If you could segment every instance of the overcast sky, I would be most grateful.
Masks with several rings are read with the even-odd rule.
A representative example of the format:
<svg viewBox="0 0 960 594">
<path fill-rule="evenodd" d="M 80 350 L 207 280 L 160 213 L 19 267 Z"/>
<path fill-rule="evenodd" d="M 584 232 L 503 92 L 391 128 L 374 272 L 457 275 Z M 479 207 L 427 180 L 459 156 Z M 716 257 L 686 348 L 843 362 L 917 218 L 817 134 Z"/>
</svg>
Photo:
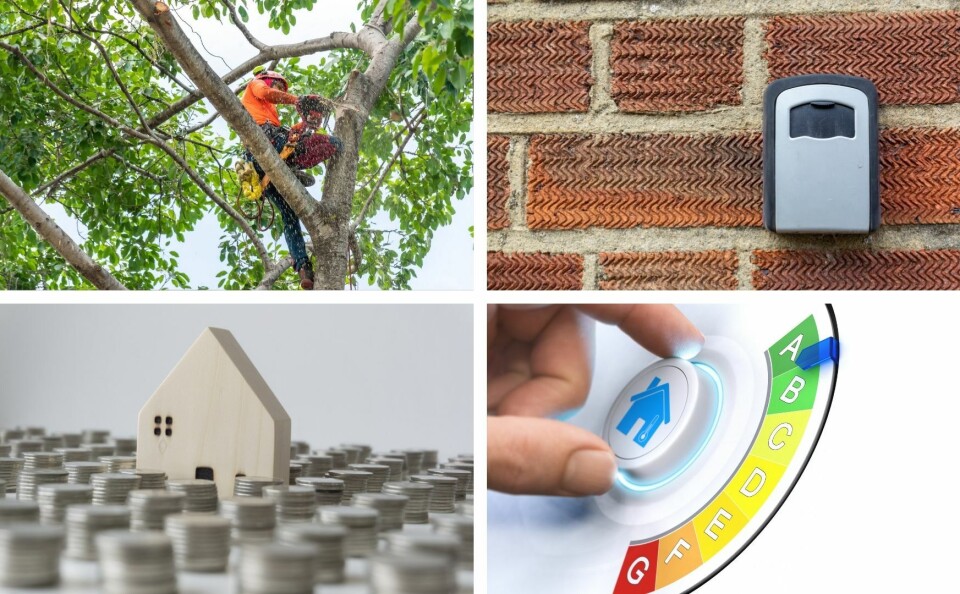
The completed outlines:
<svg viewBox="0 0 960 594">
<path fill-rule="evenodd" d="M 413 289 L 430 290 L 470 290 L 472 286 L 473 241 L 468 228 L 474 224 L 474 196 L 472 191 L 463 201 L 454 201 L 455 214 L 451 224 L 436 231 L 429 254 L 411 284 Z M 353 2 L 320 2 L 312 13 L 297 14 L 297 23 L 288 36 L 267 27 L 267 19 L 252 11 L 247 26 L 262 41 L 269 44 L 292 43 L 322 36 L 335 31 L 349 31 L 352 22 L 359 29 L 361 22 L 360 15 Z M 220 230 L 215 214 L 210 214 L 187 235 L 184 244 L 172 242 L 172 249 L 180 254 L 180 267 L 190 278 L 192 287 L 204 286 L 217 288 L 216 274 L 222 269 L 218 249 Z M 207 56 L 212 67 L 221 75 L 257 53 L 233 27 L 210 21 L 193 22 L 188 8 L 180 8 L 178 14 L 185 18 L 187 34 L 191 34 L 198 49 Z M 74 239 L 81 241 L 74 222 L 55 203 L 44 206 Z M 387 229 L 396 227 L 385 214 L 379 213 L 371 218 L 374 227 Z M 221 119 L 212 126 L 215 132 L 226 135 L 227 127 Z M 308 191 L 319 200 L 322 178 Z M 368 289 L 365 279 L 358 279 L 358 289 Z M 303 63 L 317 62 L 319 55 L 302 59 Z M 292 89 L 297 94 L 307 93 L 310 89 Z"/>
</svg>

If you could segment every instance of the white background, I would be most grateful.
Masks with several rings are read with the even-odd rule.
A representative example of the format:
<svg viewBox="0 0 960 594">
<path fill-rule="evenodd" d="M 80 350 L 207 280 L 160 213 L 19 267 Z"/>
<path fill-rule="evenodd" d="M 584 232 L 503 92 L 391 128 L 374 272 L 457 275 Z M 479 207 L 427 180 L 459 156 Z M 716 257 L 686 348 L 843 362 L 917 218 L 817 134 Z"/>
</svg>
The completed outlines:
<svg viewBox="0 0 960 594">
<path fill-rule="evenodd" d="M 292 418 L 292 438 L 308 441 L 316 449 L 343 443 L 368 443 L 378 450 L 398 448 L 435 448 L 445 457 L 473 450 L 472 377 L 472 307 L 463 305 L 242 305 L 0 305 L 0 428 L 35 424 L 53 431 L 77 431 L 87 428 L 106 428 L 118 436 L 135 436 L 138 410 L 207 325 L 230 329 Z"/>
</svg>

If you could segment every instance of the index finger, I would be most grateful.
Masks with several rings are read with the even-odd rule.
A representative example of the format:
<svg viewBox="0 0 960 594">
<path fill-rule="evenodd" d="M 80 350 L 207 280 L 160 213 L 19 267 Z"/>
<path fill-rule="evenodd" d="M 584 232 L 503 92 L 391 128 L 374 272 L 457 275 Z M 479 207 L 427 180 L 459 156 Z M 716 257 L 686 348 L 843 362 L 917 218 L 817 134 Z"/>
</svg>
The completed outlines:
<svg viewBox="0 0 960 594">
<path fill-rule="evenodd" d="M 675 306 L 662 304 L 583 304 L 577 306 L 580 310 L 601 322 L 616 325 L 640 345 L 660 357 L 673 357 L 690 358 L 699 353 L 704 343 L 704 335 Z"/>
</svg>

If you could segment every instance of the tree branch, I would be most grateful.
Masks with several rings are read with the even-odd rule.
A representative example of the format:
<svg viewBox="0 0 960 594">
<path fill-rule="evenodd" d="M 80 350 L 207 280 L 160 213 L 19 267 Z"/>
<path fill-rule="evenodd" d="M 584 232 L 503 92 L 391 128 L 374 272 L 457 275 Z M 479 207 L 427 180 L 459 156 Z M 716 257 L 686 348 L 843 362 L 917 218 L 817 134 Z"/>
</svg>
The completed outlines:
<svg viewBox="0 0 960 594">
<path fill-rule="evenodd" d="M 407 135 L 394 153 L 391 159 L 382 170 L 381 174 L 370 191 L 366 200 L 360 212 L 351 224 L 350 227 L 351 232 L 355 231 L 366 215 L 367 211 L 380 187 L 387 177 L 390 170 L 403 152 L 407 144 L 412 138 L 426 117 L 426 110 L 424 109 L 409 127 Z"/>
<path fill-rule="evenodd" d="M 288 269 L 292 268 L 294 264 L 293 258 L 288 256 L 266 270 L 264 275 L 261 281 L 256 288 L 256 290 L 268 290 L 272 288 L 274 284 L 278 281 L 281 275 Z"/>
<path fill-rule="evenodd" d="M 254 244 L 266 268 L 272 261 L 265 247 L 259 237 L 246 220 L 211 188 L 175 150 L 157 137 L 132 128 L 69 95 L 53 82 L 28 59 L 19 48 L 0 41 L 0 48 L 14 54 L 40 81 L 57 95 L 75 107 L 100 119 L 125 133 L 157 147 L 170 156 L 174 161 L 206 195 L 232 217 Z"/>
<path fill-rule="evenodd" d="M 0 192 L 6 199 L 23 217 L 60 255 L 86 279 L 99 289 L 123 290 L 127 288 L 104 268 L 83 251 L 29 196 L 25 191 L 14 183 L 4 172 L 0 169 Z"/>
<path fill-rule="evenodd" d="M 257 39 L 242 22 L 233 3 L 229 0 L 221 0 L 222 3 L 228 8 L 232 22 L 254 48 L 261 51 L 268 49 L 268 46 Z"/>
<path fill-rule="evenodd" d="M 38 196 L 48 190 L 53 191 L 61 184 L 68 179 L 74 176 L 95 163 L 110 156 L 117 151 L 115 149 L 104 149 L 93 155 L 81 163 L 65 171 L 58 175 L 52 180 L 40 186 L 34 190 L 33 195 Z"/>
</svg>

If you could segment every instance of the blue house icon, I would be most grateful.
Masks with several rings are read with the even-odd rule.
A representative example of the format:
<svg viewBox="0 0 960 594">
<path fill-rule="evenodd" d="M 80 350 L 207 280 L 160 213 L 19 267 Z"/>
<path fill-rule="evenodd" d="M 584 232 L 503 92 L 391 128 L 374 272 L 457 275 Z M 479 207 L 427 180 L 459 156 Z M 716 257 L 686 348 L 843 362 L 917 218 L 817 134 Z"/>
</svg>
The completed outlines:
<svg viewBox="0 0 960 594">
<path fill-rule="evenodd" d="M 633 440 L 641 447 L 645 447 L 662 424 L 668 424 L 670 420 L 670 409 L 669 384 L 661 384 L 659 376 L 654 378 L 647 389 L 631 397 L 632 405 L 617 425 L 616 430 L 627 437 L 641 418 L 643 423 Z"/>
</svg>

